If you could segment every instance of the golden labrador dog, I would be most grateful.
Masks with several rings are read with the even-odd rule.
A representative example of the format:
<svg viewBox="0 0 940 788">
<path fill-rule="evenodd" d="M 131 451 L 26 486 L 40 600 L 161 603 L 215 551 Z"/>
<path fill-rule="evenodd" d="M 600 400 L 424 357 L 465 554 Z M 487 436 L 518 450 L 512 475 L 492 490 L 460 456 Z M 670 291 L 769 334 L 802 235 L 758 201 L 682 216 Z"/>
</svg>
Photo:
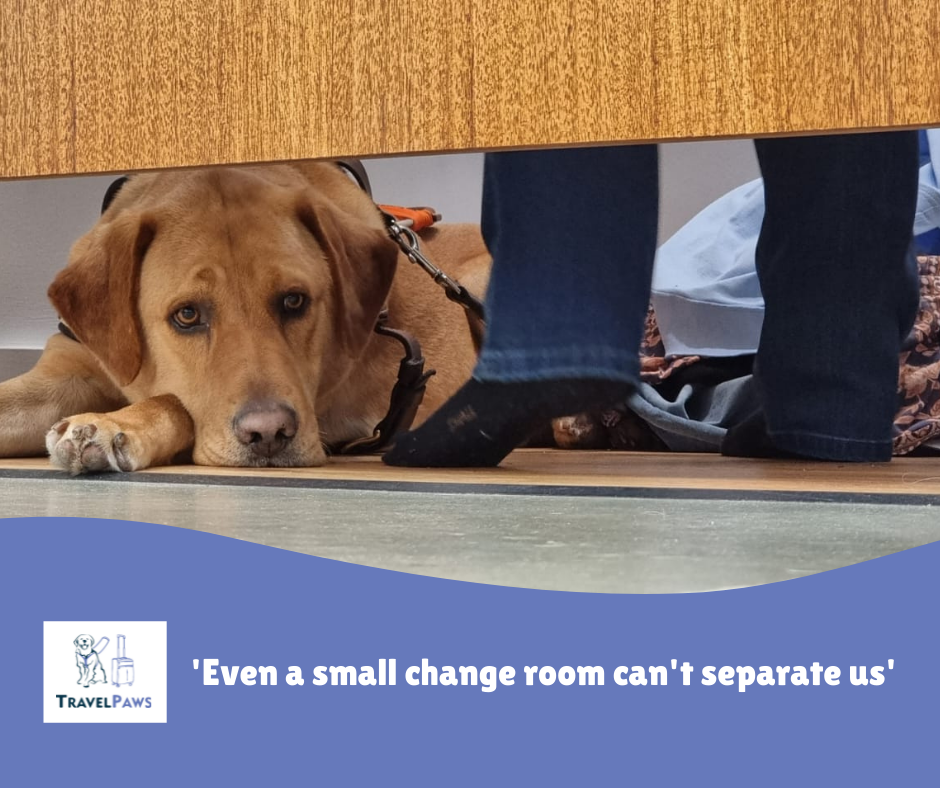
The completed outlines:
<svg viewBox="0 0 940 788">
<path fill-rule="evenodd" d="M 148 174 L 131 177 L 91 231 L 75 244 L 68 264 L 49 288 L 49 298 L 77 339 L 53 335 L 33 370 L 0 386 L 0 457 L 50 454 L 53 464 L 74 474 L 111 470 L 130 471 L 190 458 L 197 464 L 232 466 L 316 466 L 325 462 L 325 447 L 370 435 L 386 412 L 402 353 L 399 344 L 372 332 L 381 309 L 387 307 L 390 325 L 415 335 L 436 375 L 430 381 L 416 424 L 442 404 L 470 375 L 476 358 L 468 318 L 421 270 L 407 261 L 387 235 L 382 217 L 368 196 L 332 163 L 313 163 Z M 446 224 L 422 234 L 427 254 L 477 295 L 486 289 L 490 260 L 477 227 Z"/>
<path fill-rule="evenodd" d="M 95 640 L 92 636 L 83 634 L 76 637 L 73 642 L 76 648 L 76 664 L 79 670 L 79 678 L 76 683 L 88 688 L 90 684 L 100 683 L 107 684 L 107 677 L 99 653 L 104 650 L 109 641 L 106 637 L 95 649 Z"/>
</svg>

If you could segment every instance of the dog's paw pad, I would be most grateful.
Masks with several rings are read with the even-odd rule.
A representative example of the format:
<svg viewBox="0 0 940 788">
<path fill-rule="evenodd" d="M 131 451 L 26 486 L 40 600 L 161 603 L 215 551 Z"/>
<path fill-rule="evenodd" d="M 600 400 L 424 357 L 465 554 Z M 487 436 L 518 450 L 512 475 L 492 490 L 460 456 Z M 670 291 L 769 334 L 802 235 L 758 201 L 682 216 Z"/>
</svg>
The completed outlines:
<svg viewBox="0 0 940 788">
<path fill-rule="evenodd" d="M 97 425 L 93 423 L 89 424 L 72 427 L 72 439 L 76 441 L 87 441 L 93 438 L 97 433 Z"/>
<path fill-rule="evenodd" d="M 105 448 L 92 443 L 87 443 L 81 451 L 81 466 L 87 472 L 106 471 L 109 467 L 108 455 Z"/>
<path fill-rule="evenodd" d="M 46 445 L 53 465 L 74 475 L 112 471 L 132 471 L 141 465 L 136 461 L 132 437 L 112 419 L 103 414 L 85 414 L 61 420 L 50 429 L 46 437 Z"/>
</svg>

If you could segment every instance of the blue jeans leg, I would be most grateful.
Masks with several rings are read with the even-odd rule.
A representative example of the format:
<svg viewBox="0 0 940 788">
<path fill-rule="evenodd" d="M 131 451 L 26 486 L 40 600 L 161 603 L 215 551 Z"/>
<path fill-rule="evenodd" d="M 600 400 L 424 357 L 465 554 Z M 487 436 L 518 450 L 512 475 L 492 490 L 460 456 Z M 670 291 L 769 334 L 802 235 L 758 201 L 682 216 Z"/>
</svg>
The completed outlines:
<svg viewBox="0 0 940 788">
<path fill-rule="evenodd" d="M 485 159 L 482 228 L 495 262 L 486 300 L 488 331 L 474 377 L 481 381 L 510 382 L 582 378 L 605 379 L 636 382 L 638 374 L 638 350 L 644 326 L 657 233 L 658 197 L 658 154 L 654 145 L 515 152 L 488 154 Z"/>
<path fill-rule="evenodd" d="M 765 183 L 766 212 L 755 257 L 766 309 L 755 374 L 770 437 L 777 448 L 824 459 L 866 461 L 890 459 L 892 426 L 897 407 L 898 353 L 911 327 L 918 307 L 918 276 L 910 246 L 917 191 L 917 132 L 882 133 L 760 140 L 755 143 Z"/>
</svg>

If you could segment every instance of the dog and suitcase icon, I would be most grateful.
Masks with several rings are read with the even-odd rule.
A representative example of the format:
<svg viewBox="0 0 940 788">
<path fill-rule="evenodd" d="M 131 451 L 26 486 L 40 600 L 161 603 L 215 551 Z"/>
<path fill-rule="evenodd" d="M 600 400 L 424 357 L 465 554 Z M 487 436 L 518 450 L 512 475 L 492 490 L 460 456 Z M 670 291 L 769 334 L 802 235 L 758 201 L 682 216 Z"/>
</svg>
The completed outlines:
<svg viewBox="0 0 940 788">
<path fill-rule="evenodd" d="M 110 642 L 109 638 L 103 637 L 97 643 L 91 635 L 79 635 L 74 642 L 76 649 L 76 663 L 79 669 L 79 679 L 77 683 L 86 687 L 95 683 L 108 683 L 103 660 L 101 656 Z M 134 660 L 126 656 L 126 637 L 120 633 L 117 637 L 117 655 L 111 659 L 111 683 L 116 687 L 134 684 L 135 677 Z"/>
</svg>

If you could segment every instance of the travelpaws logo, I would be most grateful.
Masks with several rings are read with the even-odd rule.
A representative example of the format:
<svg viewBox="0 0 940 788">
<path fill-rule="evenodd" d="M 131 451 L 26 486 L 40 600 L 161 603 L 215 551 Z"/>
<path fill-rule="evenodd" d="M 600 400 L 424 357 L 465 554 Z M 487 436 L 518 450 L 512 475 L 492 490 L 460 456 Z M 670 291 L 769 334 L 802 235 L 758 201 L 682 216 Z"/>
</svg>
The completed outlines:
<svg viewBox="0 0 940 788">
<path fill-rule="evenodd" d="M 44 622 L 44 673 L 43 702 L 44 722 L 167 722 L 167 691 L 166 622 L 58 622 Z"/>
</svg>

